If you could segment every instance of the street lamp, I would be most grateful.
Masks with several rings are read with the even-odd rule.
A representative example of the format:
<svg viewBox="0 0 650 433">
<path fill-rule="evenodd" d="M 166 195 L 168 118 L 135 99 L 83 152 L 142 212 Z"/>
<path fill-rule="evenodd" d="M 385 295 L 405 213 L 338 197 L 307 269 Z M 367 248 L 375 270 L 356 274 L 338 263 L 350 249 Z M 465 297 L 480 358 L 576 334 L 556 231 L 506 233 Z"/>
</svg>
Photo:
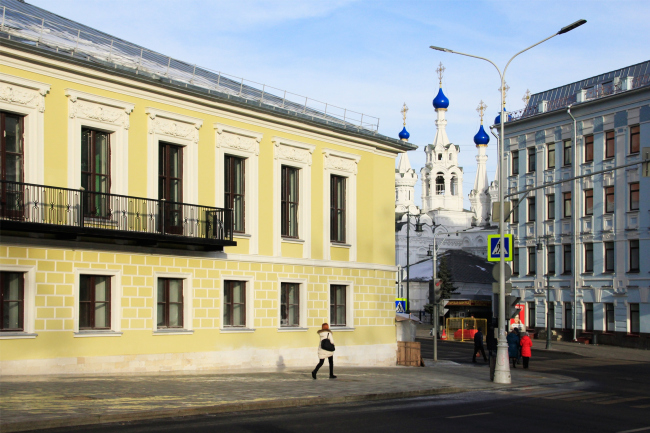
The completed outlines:
<svg viewBox="0 0 650 433">
<path fill-rule="evenodd" d="M 551 349 L 551 322 L 553 319 L 550 312 L 550 276 L 548 262 L 548 242 L 550 238 L 550 235 L 540 236 L 540 240 L 543 240 L 543 245 L 541 241 L 537 245 L 537 251 L 541 251 L 546 248 L 545 260 L 546 264 L 546 301 L 547 305 L 546 326 L 546 348 L 547 350 Z"/>
<path fill-rule="evenodd" d="M 505 275 L 504 246 L 504 189 L 505 185 L 504 176 L 505 172 L 504 167 L 504 141 L 505 103 L 504 99 L 505 85 L 505 74 L 509 65 L 515 57 L 554 37 L 568 32 L 586 23 L 586 20 L 582 19 L 564 27 L 554 34 L 516 53 L 507 63 L 502 73 L 496 64 L 487 58 L 459 52 L 448 49 L 435 46 L 429 48 L 439 51 L 462 55 L 487 61 L 495 67 L 501 78 L 501 102 L 502 106 L 499 111 L 500 117 L 499 164 L 499 182 L 498 180 L 500 210 L 499 221 L 500 247 L 500 259 L 499 263 L 500 271 L 500 275 Z M 505 281 L 502 277 L 499 282 L 499 322 L 498 326 L 500 330 L 499 334 L 497 356 L 497 364 L 495 372 L 494 382 L 505 384 L 511 383 L 511 378 L 507 350 L 505 323 Z"/>
<path fill-rule="evenodd" d="M 421 228 L 423 223 L 420 223 L 420 215 L 410 214 L 410 209 L 407 209 L 407 218 L 406 222 L 396 222 L 396 231 L 400 231 L 405 224 L 407 227 L 407 241 L 406 264 L 406 285 L 407 289 L 406 298 L 406 313 L 410 315 L 410 236 L 411 216 L 416 216 L 415 232 L 422 232 Z"/>
</svg>

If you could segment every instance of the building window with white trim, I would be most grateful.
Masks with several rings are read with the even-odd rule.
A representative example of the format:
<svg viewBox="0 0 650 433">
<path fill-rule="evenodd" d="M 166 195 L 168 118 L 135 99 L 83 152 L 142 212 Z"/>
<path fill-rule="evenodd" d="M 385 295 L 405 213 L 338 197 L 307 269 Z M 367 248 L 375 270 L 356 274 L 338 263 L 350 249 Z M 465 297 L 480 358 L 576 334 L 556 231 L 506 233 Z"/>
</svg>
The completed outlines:
<svg viewBox="0 0 650 433">
<path fill-rule="evenodd" d="M 330 321 L 332 326 L 347 326 L 347 286 L 343 285 L 330 285 Z"/>
<path fill-rule="evenodd" d="M 24 273 L 20 272 L 0 272 L 0 294 L 1 298 L 0 307 L 0 315 L 2 319 L 0 326 L 0 332 L 19 332 L 24 330 L 24 286 L 25 282 Z"/>
<path fill-rule="evenodd" d="M 615 253 L 614 242 L 603 242 L 605 252 L 604 263 L 604 272 L 614 272 L 615 268 Z"/>
<path fill-rule="evenodd" d="M 639 303 L 629 303 L 630 319 L 630 334 L 640 334 L 640 312 Z"/>
<path fill-rule="evenodd" d="M 605 322 L 606 327 L 605 328 L 606 332 L 614 332 L 615 330 L 615 317 L 614 304 L 612 303 L 605 303 Z"/>
<path fill-rule="evenodd" d="M 228 280 L 224 282 L 224 326 L 229 327 L 246 327 L 246 281 L 238 281 Z"/>
<path fill-rule="evenodd" d="M 585 317 L 585 330 L 590 332 L 594 330 L 594 320 L 593 303 L 584 303 Z"/>
<path fill-rule="evenodd" d="M 239 233 L 245 233 L 245 159 L 229 155 L 224 155 L 224 206 L 228 209 L 233 209 L 233 220 L 234 232 Z"/>
<path fill-rule="evenodd" d="M 341 176 L 332 175 L 330 178 L 330 236 L 332 242 L 341 243 L 346 243 L 346 178 Z"/>
<path fill-rule="evenodd" d="M 281 168 L 281 236 L 291 238 L 299 238 L 299 227 L 298 223 L 299 209 L 299 169 L 292 167 L 283 165 Z"/>
<path fill-rule="evenodd" d="M 552 302 L 549 302 L 547 306 L 548 310 L 548 319 L 550 323 L 550 327 L 551 329 L 555 328 L 555 303 L 551 301 Z"/>
<path fill-rule="evenodd" d="M 158 329 L 173 328 L 183 328 L 184 322 L 183 314 L 184 310 L 183 305 L 183 279 L 167 278 L 158 278 L 157 297 L 157 325 Z"/>
<path fill-rule="evenodd" d="M 111 177 L 110 154 L 110 133 L 98 130 L 86 128 L 82 128 L 81 157 L 81 186 L 84 191 L 83 195 L 84 217 L 107 218 L 110 210 L 110 199 L 108 195 L 110 193 Z"/>
<path fill-rule="evenodd" d="M 564 328 L 567 329 L 573 329 L 573 312 L 572 303 L 570 302 L 564 302 L 564 324 L 565 324 Z"/>
<path fill-rule="evenodd" d="M 535 302 L 528 302 L 527 305 L 527 310 L 528 327 L 530 328 L 534 328 L 536 327 L 536 323 L 535 318 L 536 318 L 535 314 Z"/>
<path fill-rule="evenodd" d="M 106 330 L 111 328 L 111 276 L 89 275 L 80 275 L 79 300 L 79 330 Z"/>
<path fill-rule="evenodd" d="M 639 240 L 629 240 L 629 272 L 633 272 L 636 273 L 640 272 L 640 257 Z"/>
<path fill-rule="evenodd" d="M 639 210 L 640 196 L 640 182 L 629 183 L 629 207 L 631 211 Z"/>
<path fill-rule="evenodd" d="M 281 316 L 281 327 L 296 327 L 300 326 L 300 284 L 296 283 L 283 283 L 281 285 L 281 300 L 280 304 Z"/>
</svg>

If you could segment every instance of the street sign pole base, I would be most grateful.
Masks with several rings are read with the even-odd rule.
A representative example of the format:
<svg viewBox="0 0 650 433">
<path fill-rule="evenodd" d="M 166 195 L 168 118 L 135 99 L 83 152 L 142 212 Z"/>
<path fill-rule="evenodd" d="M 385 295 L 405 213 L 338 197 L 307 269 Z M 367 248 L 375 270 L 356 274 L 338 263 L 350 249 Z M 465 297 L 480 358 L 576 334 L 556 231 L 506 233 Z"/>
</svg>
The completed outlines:
<svg viewBox="0 0 650 433">
<path fill-rule="evenodd" d="M 495 372 L 494 377 L 494 383 L 505 384 L 511 384 L 511 377 L 509 360 L 508 353 L 508 346 L 506 340 L 506 336 L 505 331 L 502 330 L 499 336 L 497 348 L 497 356 Z"/>
</svg>

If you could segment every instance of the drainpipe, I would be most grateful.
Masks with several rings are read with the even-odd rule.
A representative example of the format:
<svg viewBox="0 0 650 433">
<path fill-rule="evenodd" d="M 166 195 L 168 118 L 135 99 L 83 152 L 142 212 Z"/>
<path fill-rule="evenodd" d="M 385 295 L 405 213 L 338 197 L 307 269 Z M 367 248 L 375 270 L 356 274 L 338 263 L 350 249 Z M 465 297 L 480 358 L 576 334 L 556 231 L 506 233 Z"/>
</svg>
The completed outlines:
<svg viewBox="0 0 650 433">
<path fill-rule="evenodd" d="M 578 216 L 579 208 L 578 204 L 579 200 L 579 193 L 578 180 L 574 177 L 578 176 L 577 145 L 577 121 L 571 112 L 571 106 L 574 104 L 570 104 L 567 109 L 567 113 L 573 120 L 573 174 L 574 178 L 573 182 L 573 193 L 575 198 L 573 205 L 573 236 L 574 242 L 573 257 L 574 255 L 573 266 L 574 300 L 573 317 L 573 341 L 577 341 L 577 296 L 578 280 L 577 275 L 579 271 L 578 255 L 578 246 L 579 242 L 578 235 Z"/>
</svg>

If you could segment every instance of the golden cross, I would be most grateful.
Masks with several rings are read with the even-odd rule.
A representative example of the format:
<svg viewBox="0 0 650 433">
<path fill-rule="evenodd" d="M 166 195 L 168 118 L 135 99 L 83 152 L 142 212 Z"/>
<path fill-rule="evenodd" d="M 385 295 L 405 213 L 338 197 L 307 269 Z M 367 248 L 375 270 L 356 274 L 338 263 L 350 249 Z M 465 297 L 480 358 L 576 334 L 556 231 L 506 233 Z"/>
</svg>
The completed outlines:
<svg viewBox="0 0 650 433">
<path fill-rule="evenodd" d="M 401 111 L 403 118 L 403 125 L 405 128 L 406 124 L 406 115 L 409 109 L 408 108 L 406 104 L 404 103 Z"/>
<path fill-rule="evenodd" d="M 445 68 L 441 62 L 436 70 L 439 80 L 440 87 L 441 85 L 441 84 L 444 71 L 445 73 Z"/>
<path fill-rule="evenodd" d="M 504 108 L 506 104 L 506 97 L 507 93 L 509 90 L 510 89 L 506 82 L 504 80 L 503 97 L 503 101 L 502 101 Z M 502 92 L 502 88 L 501 87 L 497 90 L 501 93 Z"/>
<path fill-rule="evenodd" d="M 479 113 L 481 121 L 481 124 L 483 124 L 483 119 L 484 113 L 487 107 L 487 105 L 481 100 L 476 110 Z"/>
<path fill-rule="evenodd" d="M 522 100 L 527 106 L 530 99 L 531 95 L 529 90 L 527 89 L 522 99 Z"/>
</svg>

